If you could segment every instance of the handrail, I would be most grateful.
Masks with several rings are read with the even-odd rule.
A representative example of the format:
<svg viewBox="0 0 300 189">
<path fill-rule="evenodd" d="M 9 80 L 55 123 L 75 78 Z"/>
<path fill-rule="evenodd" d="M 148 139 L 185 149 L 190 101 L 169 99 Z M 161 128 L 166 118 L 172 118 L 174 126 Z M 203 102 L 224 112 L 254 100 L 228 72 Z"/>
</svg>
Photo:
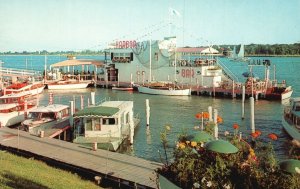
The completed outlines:
<svg viewBox="0 0 300 189">
<path fill-rule="evenodd" d="M 219 60 L 221 59 L 218 59 L 217 64 L 218 65 L 220 66 L 225 74 L 229 76 L 227 77 L 230 77 L 230 79 L 236 82 L 240 82 L 237 76 L 227 67 L 224 63 Z"/>
</svg>

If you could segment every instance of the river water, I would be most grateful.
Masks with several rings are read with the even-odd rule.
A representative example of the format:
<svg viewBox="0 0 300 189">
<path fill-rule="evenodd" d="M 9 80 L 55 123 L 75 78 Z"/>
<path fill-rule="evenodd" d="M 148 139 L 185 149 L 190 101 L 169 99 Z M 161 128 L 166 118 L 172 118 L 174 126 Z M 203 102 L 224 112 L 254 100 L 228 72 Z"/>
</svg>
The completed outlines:
<svg viewBox="0 0 300 189">
<path fill-rule="evenodd" d="M 96 91 L 96 102 L 109 98 L 112 100 L 130 100 L 134 101 L 134 112 L 140 116 L 141 122 L 135 133 L 133 146 L 128 148 L 122 152 L 150 160 L 160 161 L 160 154 L 163 151 L 160 139 L 160 134 L 166 124 L 171 126 L 171 131 L 168 137 L 169 145 L 168 152 L 171 153 L 176 141 L 178 135 L 184 131 L 188 133 L 194 132 L 193 127 L 201 124 L 195 117 L 195 113 L 203 111 L 207 111 L 208 106 L 218 109 L 219 114 L 223 119 L 224 123 L 218 126 L 221 134 L 225 131 L 233 132 L 232 127 L 233 123 L 239 123 L 241 131 L 247 135 L 246 133 L 250 133 L 250 109 L 248 98 L 245 103 L 245 119 L 241 120 L 241 99 L 219 98 L 200 96 L 179 97 L 161 96 L 142 94 L 135 92 L 114 91 L 109 89 L 95 88 L 87 88 L 87 89 L 67 91 L 53 91 L 54 95 L 54 103 L 60 103 L 67 104 L 75 98 L 77 108 L 79 108 L 80 95 L 84 95 L 86 105 L 91 91 Z M 285 158 L 289 138 L 282 128 L 281 121 L 284 104 L 278 101 L 259 100 L 255 102 L 255 125 L 257 129 L 262 131 L 262 137 L 267 139 L 268 133 L 274 133 L 279 136 L 278 140 L 274 142 L 274 149 L 279 159 Z M 300 70 L 300 57 L 268 57 L 271 61 L 271 78 L 274 78 L 273 65 L 276 65 L 276 77 L 279 81 L 284 80 L 294 88 L 293 97 L 300 96 L 300 74 L 296 72 Z M 44 70 L 44 56 L 0 56 L 0 60 L 4 61 L 3 67 L 10 67 L 26 69 Z M 240 77 L 242 73 L 248 70 L 247 63 L 241 63 L 231 62 L 226 59 L 221 59 L 234 73 Z M 150 122 L 150 130 L 146 130 L 145 99 L 149 99 L 151 111 Z M 65 57 L 57 56 L 47 56 L 47 65 L 67 59 Z M 40 105 L 48 104 L 49 91 L 45 90 L 40 96 Z M 263 67 L 254 67 L 252 70 L 262 77 Z M 86 57 L 82 56 L 77 58 L 103 59 L 103 56 L 98 56 Z M 260 57 L 260 59 L 266 59 L 266 57 Z"/>
</svg>

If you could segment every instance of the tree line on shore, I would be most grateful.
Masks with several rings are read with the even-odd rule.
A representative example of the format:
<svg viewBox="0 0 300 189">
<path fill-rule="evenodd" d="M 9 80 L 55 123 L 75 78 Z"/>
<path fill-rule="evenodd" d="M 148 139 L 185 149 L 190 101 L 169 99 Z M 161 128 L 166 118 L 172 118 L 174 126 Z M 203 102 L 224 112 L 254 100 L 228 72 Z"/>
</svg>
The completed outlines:
<svg viewBox="0 0 300 189">
<path fill-rule="evenodd" d="M 261 55 L 268 56 L 300 56 L 300 43 L 296 43 L 292 44 L 272 44 L 274 45 L 266 44 L 253 44 L 245 45 L 245 56 L 257 56 Z M 46 50 L 42 50 L 44 51 L 36 51 L 32 52 L 30 51 L 14 52 L 10 51 L 4 52 L 0 52 L 0 55 L 60 55 L 64 56 L 69 55 L 104 55 L 104 51 L 102 50 L 95 51 L 91 50 L 75 51 L 54 51 L 50 52 Z M 225 52 L 223 51 L 228 51 L 233 50 L 234 46 L 236 46 L 237 50 L 238 53 L 240 46 L 241 45 L 215 45 L 212 47 L 216 49 L 221 53 Z"/>
<path fill-rule="evenodd" d="M 292 44 L 272 44 L 274 45 L 266 44 L 254 44 L 244 45 L 245 52 L 245 56 L 257 56 L 261 55 L 268 56 L 299 56 L 300 54 L 300 43 L 296 43 Z M 233 49 L 235 45 L 222 45 L 215 48 L 221 52 L 224 51 L 233 50 Z M 236 49 L 238 53 L 241 45 L 236 45 Z"/>
</svg>

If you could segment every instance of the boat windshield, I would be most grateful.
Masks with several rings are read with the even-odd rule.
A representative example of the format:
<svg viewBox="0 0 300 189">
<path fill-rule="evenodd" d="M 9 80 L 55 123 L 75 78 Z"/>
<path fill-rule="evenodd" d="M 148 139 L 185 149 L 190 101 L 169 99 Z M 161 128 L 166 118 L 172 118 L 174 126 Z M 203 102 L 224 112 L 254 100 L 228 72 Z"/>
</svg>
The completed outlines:
<svg viewBox="0 0 300 189">
<path fill-rule="evenodd" d="M 293 108 L 294 111 L 300 111 L 300 102 L 295 102 Z"/>
</svg>

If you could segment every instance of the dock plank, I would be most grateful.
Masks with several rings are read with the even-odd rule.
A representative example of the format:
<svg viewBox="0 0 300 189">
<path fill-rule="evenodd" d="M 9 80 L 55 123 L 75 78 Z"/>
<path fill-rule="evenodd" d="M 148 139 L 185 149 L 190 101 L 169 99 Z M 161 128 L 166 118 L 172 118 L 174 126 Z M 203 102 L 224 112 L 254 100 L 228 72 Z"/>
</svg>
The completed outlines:
<svg viewBox="0 0 300 189">
<path fill-rule="evenodd" d="M 35 154 L 72 165 L 89 169 L 104 175 L 109 175 L 116 178 L 134 183 L 151 188 L 156 188 L 155 177 L 154 170 L 161 166 L 160 163 L 148 161 L 140 158 L 118 153 L 98 149 L 97 151 L 81 147 L 77 144 L 48 138 L 40 138 L 23 131 L 2 127 L 0 130 L 0 145 L 26 151 Z"/>
</svg>

